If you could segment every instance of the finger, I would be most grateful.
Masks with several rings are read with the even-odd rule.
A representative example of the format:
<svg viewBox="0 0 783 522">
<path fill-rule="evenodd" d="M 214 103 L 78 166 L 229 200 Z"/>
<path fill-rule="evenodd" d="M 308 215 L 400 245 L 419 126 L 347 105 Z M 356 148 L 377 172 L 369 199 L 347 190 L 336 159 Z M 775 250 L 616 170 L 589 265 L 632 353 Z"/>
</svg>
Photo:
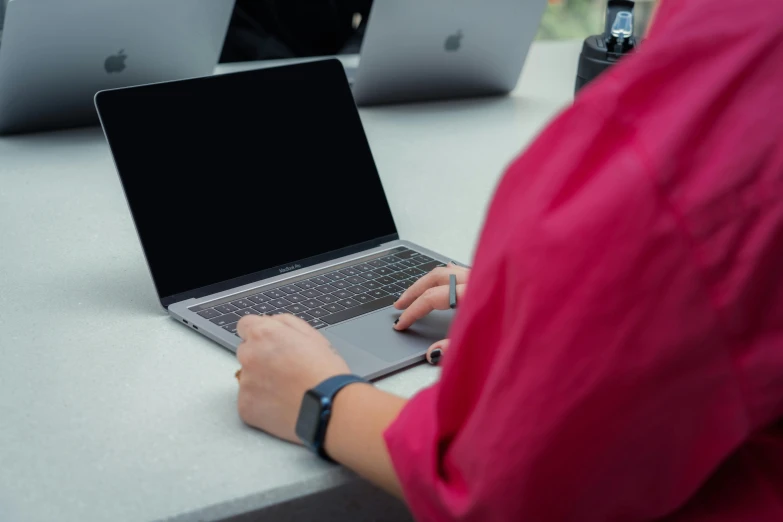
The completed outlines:
<svg viewBox="0 0 783 522">
<path fill-rule="evenodd" d="M 450 341 L 449 339 L 444 339 L 433 344 L 427 351 L 426 358 L 429 363 L 433 365 L 438 365 L 442 359 L 443 355 L 445 354 L 448 349 Z"/>
<path fill-rule="evenodd" d="M 281 314 L 273 316 L 272 319 L 281 323 L 303 334 L 310 336 L 319 335 L 315 329 L 305 321 L 291 314 Z"/>
<path fill-rule="evenodd" d="M 249 356 L 249 351 L 252 347 L 256 348 L 258 341 L 262 342 L 272 334 L 276 330 L 284 326 L 267 316 L 257 316 L 253 315 L 243 317 L 237 324 L 237 332 L 244 342 L 239 345 L 236 354 L 240 364 L 245 365 Z M 248 341 L 256 341 L 254 344 Z"/>
<path fill-rule="evenodd" d="M 404 311 L 395 323 L 394 328 L 397 330 L 405 330 L 418 320 L 426 316 L 434 310 L 444 310 L 449 309 L 449 286 L 438 286 L 427 290 L 422 294 Z M 466 284 L 456 286 L 457 294 L 457 300 L 460 301 L 465 292 Z"/>
<path fill-rule="evenodd" d="M 429 273 L 423 276 L 410 287 L 406 290 L 394 305 L 398 309 L 404 309 L 408 307 L 425 292 L 431 288 L 449 284 L 449 276 L 452 274 L 457 275 L 457 284 L 466 284 L 468 278 L 469 270 L 455 265 L 450 265 L 446 267 L 438 267 L 434 269 Z"/>
</svg>

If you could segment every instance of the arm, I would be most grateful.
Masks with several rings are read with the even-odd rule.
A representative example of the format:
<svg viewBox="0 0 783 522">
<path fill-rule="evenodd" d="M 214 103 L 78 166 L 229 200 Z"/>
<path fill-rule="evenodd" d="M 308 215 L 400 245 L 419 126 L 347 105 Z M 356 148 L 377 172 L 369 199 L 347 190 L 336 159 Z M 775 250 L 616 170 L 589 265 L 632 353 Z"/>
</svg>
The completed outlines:
<svg viewBox="0 0 783 522">
<path fill-rule="evenodd" d="M 333 410 L 326 437 L 326 451 L 334 460 L 351 469 L 361 476 L 399 498 L 402 498 L 402 491 L 383 438 L 383 433 L 398 415 L 408 401 L 365 384 L 354 384 L 343 389 L 336 397 Z"/>
</svg>

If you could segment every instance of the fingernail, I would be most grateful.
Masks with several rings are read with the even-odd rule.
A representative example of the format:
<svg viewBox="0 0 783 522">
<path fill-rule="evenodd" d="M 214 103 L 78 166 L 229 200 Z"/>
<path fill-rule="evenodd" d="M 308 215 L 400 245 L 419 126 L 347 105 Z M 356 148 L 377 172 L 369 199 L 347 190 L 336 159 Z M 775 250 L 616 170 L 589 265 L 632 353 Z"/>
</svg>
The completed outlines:
<svg viewBox="0 0 783 522">
<path fill-rule="evenodd" d="M 435 365 L 437 365 L 442 355 L 442 353 L 441 349 L 436 349 L 431 352 L 430 359 L 430 364 Z"/>
<path fill-rule="evenodd" d="M 395 320 L 394 323 L 395 325 L 399 323 L 399 318 Z"/>
</svg>

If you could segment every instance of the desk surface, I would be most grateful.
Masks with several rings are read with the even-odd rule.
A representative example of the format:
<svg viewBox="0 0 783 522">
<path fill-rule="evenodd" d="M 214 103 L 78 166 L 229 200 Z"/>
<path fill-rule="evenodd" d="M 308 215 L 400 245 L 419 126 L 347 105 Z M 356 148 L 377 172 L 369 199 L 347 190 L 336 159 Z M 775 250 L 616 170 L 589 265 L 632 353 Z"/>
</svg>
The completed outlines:
<svg viewBox="0 0 783 522">
<path fill-rule="evenodd" d="M 107 145 L 99 128 L 90 128 L 0 139 L 0 519 L 33 521 L 136 520 L 215 520 L 258 509 L 355 480 L 349 472 L 320 462 L 302 449 L 270 438 L 241 424 L 235 409 L 237 364 L 234 355 L 171 320 L 160 310 Z M 488 200 L 504 167 L 571 98 L 579 46 L 577 42 L 534 44 L 518 88 L 510 97 L 364 109 L 361 115 L 402 237 L 463 260 L 470 260 Z M 407 397 L 437 379 L 437 369 L 421 365 L 378 382 L 379 387 Z"/>
</svg>

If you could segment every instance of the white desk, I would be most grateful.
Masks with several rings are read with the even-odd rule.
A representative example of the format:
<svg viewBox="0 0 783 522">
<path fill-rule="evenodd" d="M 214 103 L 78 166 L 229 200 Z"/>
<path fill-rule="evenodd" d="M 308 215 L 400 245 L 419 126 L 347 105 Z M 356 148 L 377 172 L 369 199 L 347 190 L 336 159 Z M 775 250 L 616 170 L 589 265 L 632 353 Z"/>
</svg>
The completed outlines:
<svg viewBox="0 0 783 522">
<path fill-rule="evenodd" d="M 90 128 L 0 139 L 0 520 L 49 521 L 148 521 L 174 517 L 183 520 L 217 520 L 260 509 L 356 480 L 348 471 L 322 463 L 302 449 L 280 442 L 242 425 L 235 411 L 237 361 L 232 354 L 167 318 L 159 307 L 108 148 L 99 129 Z M 518 90 L 511 97 L 366 109 L 361 114 L 401 235 L 461 260 L 470 260 L 488 200 L 503 168 L 571 97 L 579 49 L 578 42 L 534 44 Z M 421 365 L 379 382 L 379 387 L 408 397 L 437 378 L 437 369 Z"/>
</svg>

